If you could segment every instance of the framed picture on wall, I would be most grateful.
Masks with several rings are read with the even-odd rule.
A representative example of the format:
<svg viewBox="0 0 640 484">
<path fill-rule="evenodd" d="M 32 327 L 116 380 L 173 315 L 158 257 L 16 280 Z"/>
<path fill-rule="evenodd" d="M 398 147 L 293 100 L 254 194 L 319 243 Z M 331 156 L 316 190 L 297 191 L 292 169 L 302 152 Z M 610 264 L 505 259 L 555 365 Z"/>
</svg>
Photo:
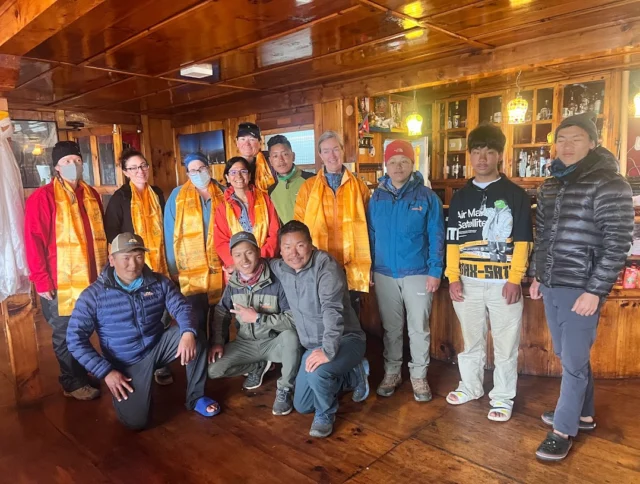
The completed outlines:
<svg viewBox="0 0 640 484">
<path fill-rule="evenodd" d="M 210 164 L 221 164 L 226 162 L 226 155 L 224 141 L 224 130 L 216 130 L 207 132 L 179 135 L 178 138 L 181 160 L 184 160 L 187 155 L 191 153 L 200 151 L 206 156 Z"/>
</svg>

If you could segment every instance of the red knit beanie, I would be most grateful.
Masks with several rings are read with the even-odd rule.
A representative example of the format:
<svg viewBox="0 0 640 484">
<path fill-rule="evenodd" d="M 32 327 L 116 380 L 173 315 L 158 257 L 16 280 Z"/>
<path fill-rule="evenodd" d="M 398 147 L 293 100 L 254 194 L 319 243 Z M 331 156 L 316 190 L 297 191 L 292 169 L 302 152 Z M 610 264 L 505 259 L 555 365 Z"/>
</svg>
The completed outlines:
<svg viewBox="0 0 640 484">
<path fill-rule="evenodd" d="M 415 155 L 413 147 L 410 142 L 403 140 L 395 140 L 386 147 L 384 154 L 384 161 L 386 165 L 390 158 L 396 155 L 403 155 L 410 159 L 413 162 L 415 162 Z"/>
</svg>

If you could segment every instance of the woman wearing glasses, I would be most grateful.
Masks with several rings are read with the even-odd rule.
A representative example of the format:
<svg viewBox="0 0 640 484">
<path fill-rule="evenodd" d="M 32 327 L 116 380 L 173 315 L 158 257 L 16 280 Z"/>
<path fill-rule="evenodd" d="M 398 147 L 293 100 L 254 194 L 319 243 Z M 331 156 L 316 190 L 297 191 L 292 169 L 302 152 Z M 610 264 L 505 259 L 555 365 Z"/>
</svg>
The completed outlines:
<svg viewBox="0 0 640 484">
<path fill-rule="evenodd" d="M 125 175 L 125 183 L 112 196 L 107 207 L 104 217 L 105 232 L 109 243 L 118 235 L 125 232 L 130 232 L 140 235 L 150 250 L 145 256 L 145 262 L 153 271 L 168 276 L 168 271 L 164 245 L 163 226 L 163 215 L 165 204 L 165 199 L 162 192 L 158 187 L 149 185 L 150 166 L 142 153 L 134 149 L 128 149 L 123 151 L 120 158 L 120 166 Z M 174 381 L 168 368 L 160 368 L 154 372 L 155 381 L 161 385 L 169 385 Z M 164 319 L 166 324 L 170 323 L 170 317 L 166 313 Z"/>
<path fill-rule="evenodd" d="M 225 270 L 230 274 L 234 269 L 234 263 L 230 252 L 229 243 L 232 235 L 244 231 L 252 233 L 255 237 L 261 249 L 261 257 L 276 257 L 278 249 L 278 240 L 277 233 L 280 225 L 277 213 L 271 200 L 266 193 L 255 188 L 251 166 L 245 158 L 239 157 L 233 157 L 226 162 L 224 174 L 229 186 L 224 193 L 224 203 L 218 206 L 215 213 L 215 243 L 216 249 L 225 266 Z"/>
</svg>

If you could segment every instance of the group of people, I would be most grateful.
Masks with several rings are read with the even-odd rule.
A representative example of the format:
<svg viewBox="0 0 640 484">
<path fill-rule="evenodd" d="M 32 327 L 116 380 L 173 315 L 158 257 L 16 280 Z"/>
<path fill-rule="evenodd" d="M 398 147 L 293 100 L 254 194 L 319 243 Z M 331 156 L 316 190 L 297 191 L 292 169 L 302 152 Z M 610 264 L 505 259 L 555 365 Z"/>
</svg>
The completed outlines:
<svg viewBox="0 0 640 484">
<path fill-rule="evenodd" d="M 88 374 L 107 383 L 119 420 L 132 429 L 148 426 L 152 383 L 171 384 L 173 375 L 166 365 L 177 358 L 187 369 L 187 408 L 210 418 L 221 411 L 219 403 L 205 395 L 205 380 L 244 375 L 244 389 L 257 389 L 274 362 L 282 365 L 272 413 L 279 416 L 292 412 L 315 413 L 309 435 L 325 438 L 332 433 L 340 391 L 351 391 L 354 402 L 365 401 L 369 394 L 365 336 L 359 320 L 360 294 L 375 290 L 384 331 L 384 375 L 376 394 L 389 398 L 402 383 L 403 337 L 406 323 L 410 345 L 409 377 L 416 402 L 432 400 L 428 379 L 431 304 L 445 274 L 464 340 L 464 351 L 459 354 L 460 383 L 445 399 L 452 406 L 482 398 L 488 312 L 493 336 L 495 357 L 494 385 L 489 395 L 489 420 L 503 422 L 510 420 L 517 388 L 517 360 L 523 308 L 522 281 L 532 260 L 531 298 L 542 297 L 555 348 L 564 368 L 558 407 L 541 418 L 553 428 L 535 453 L 542 460 L 564 459 L 577 432 L 594 428 L 593 380 L 588 362 L 601 306 L 623 265 L 631 242 L 633 215 L 630 186 L 618 173 L 614 155 L 598 145 L 594 120 L 584 115 L 566 118 L 555 131 L 557 157 L 538 195 L 535 248 L 529 195 L 500 172 L 506 138 L 497 126 L 482 124 L 470 132 L 467 144 L 475 177 L 453 195 L 446 224 L 441 201 L 416 169 L 414 149 L 408 141 L 394 140 L 384 150 L 385 173 L 374 192 L 344 165 L 345 153 L 340 135 L 329 130 L 318 138 L 317 149 L 323 165 L 316 175 L 299 170 L 290 142 L 282 135 L 271 137 L 263 154 L 260 128 L 252 123 L 240 123 L 236 138 L 239 155 L 225 162 L 225 186 L 211 177 L 206 155 L 194 152 L 183 159 L 187 182 L 173 190 L 166 204 L 161 190 L 148 184 L 150 165 L 140 151 L 125 151 L 119 161 L 127 182 L 114 193 L 103 215 L 99 194 L 82 180 L 82 157 L 75 142 L 59 142 L 51 154 L 56 177 L 26 200 L 25 236 L 32 281 L 41 297 L 43 314 L 53 329 L 53 345 L 61 370 L 60 382 L 66 395 L 85 401 L 100 396 L 99 386 Z M 98 333 L 101 355 L 90 343 L 92 333 Z M 235 338 L 230 341 L 231 323 L 235 325 Z"/>
</svg>

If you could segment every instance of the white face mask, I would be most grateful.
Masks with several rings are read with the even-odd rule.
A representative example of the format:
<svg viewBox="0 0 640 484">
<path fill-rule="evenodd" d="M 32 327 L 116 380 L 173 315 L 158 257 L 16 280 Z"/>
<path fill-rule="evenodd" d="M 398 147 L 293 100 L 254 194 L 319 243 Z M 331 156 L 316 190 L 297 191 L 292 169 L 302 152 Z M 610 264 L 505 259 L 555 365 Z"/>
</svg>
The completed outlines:
<svg viewBox="0 0 640 484">
<path fill-rule="evenodd" d="M 209 184 L 211 180 L 211 177 L 208 171 L 200 172 L 196 174 L 188 174 L 191 181 L 197 188 L 202 189 L 206 188 Z"/>
<path fill-rule="evenodd" d="M 60 166 L 59 172 L 62 177 L 67 180 L 74 182 L 80 180 L 82 177 L 83 167 L 81 164 L 72 163 Z"/>
</svg>

